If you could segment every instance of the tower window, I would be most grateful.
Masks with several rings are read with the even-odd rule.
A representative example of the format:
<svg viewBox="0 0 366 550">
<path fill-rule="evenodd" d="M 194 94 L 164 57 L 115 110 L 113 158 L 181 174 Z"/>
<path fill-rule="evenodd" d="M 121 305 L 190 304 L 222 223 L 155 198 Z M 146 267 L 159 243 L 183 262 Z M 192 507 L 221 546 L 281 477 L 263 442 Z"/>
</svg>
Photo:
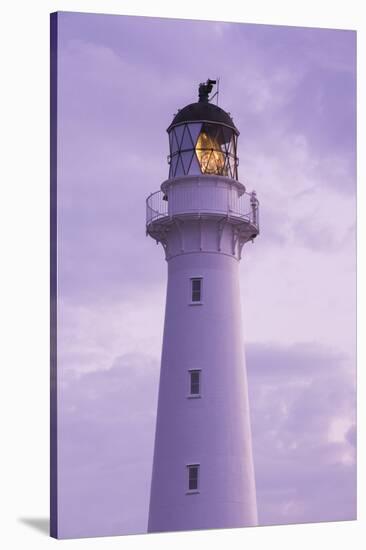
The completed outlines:
<svg viewBox="0 0 366 550">
<path fill-rule="evenodd" d="M 201 392 L 201 370 L 196 369 L 198 370 L 190 370 L 189 373 L 189 396 L 199 397 Z"/>
<path fill-rule="evenodd" d="M 200 303 L 202 299 L 202 278 L 192 278 L 191 281 L 191 299 L 192 303 Z"/>
<path fill-rule="evenodd" d="M 199 464 L 189 464 L 188 466 L 187 464 L 188 474 L 188 492 L 197 492 L 199 487 Z"/>
</svg>

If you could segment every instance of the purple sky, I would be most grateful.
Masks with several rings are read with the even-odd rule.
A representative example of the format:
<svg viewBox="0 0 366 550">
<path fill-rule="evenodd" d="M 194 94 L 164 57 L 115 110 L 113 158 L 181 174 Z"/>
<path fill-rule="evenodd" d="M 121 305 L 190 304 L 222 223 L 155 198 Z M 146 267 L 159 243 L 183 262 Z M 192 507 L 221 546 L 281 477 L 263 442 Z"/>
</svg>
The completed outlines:
<svg viewBox="0 0 366 550">
<path fill-rule="evenodd" d="M 167 179 L 168 127 L 177 109 L 197 100 L 197 83 L 220 75 L 220 105 L 231 113 L 239 132 L 239 179 L 257 191 L 261 204 L 261 234 L 254 246 L 247 244 L 240 264 L 259 517 L 260 525 L 355 518 L 355 32 L 121 16 L 61 13 L 59 17 L 59 388 L 59 426 L 60 536 L 71 537 L 146 532 L 167 272 L 162 250 L 145 236 L 145 197 Z"/>
</svg>

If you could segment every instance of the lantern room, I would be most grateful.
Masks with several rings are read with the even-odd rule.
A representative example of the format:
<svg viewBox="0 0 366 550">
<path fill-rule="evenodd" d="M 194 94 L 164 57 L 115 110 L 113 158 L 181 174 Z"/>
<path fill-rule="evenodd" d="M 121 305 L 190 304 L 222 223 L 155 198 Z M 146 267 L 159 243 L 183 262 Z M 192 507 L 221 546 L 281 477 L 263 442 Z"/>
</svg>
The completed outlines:
<svg viewBox="0 0 366 550">
<path fill-rule="evenodd" d="M 238 180 L 237 138 L 239 133 L 229 114 L 219 107 L 211 102 L 217 93 L 210 100 L 209 96 L 216 81 L 208 79 L 206 83 L 201 83 L 199 87 L 199 102 L 190 104 L 178 111 L 168 129 L 170 152 L 168 159 L 170 166 L 169 179 L 186 175 L 219 175 L 228 177 Z"/>
</svg>

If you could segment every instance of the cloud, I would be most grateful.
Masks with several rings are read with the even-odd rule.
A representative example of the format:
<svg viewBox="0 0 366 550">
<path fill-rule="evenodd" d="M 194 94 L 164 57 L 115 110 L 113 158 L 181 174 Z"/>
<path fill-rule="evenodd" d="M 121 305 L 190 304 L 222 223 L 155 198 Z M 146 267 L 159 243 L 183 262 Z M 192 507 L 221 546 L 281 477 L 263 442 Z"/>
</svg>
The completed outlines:
<svg viewBox="0 0 366 550">
<path fill-rule="evenodd" d="M 261 525 L 351 519 L 355 516 L 355 478 L 354 369 L 349 366 L 347 358 L 341 353 L 309 343 L 286 347 L 270 344 L 253 344 L 247 346 L 247 358 L 259 517 Z M 60 534 L 66 537 L 97 536 L 146 532 L 157 400 L 159 362 L 142 353 L 117 357 L 110 368 L 87 373 L 59 370 L 59 466 Z"/>
<path fill-rule="evenodd" d="M 59 403 L 59 427 L 58 432 L 59 458 L 58 463 L 59 533 L 62 538 L 101 536 L 146 532 L 151 473 L 159 371 L 157 362 L 141 354 L 117 357 L 111 368 L 78 375 L 69 371 L 59 371 L 60 384 Z"/>
<path fill-rule="evenodd" d="M 354 131 L 344 126 L 341 133 L 345 140 L 336 151 L 330 141 L 314 148 L 314 136 L 342 126 L 344 120 L 354 124 L 352 85 L 354 78 L 352 34 L 315 29 L 296 29 L 265 26 L 78 14 L 61 14 L 59 65 L 59 174 L 60 288 L 64 299 L 86 304 L 97 295 L 114 300 L 131 292 L 133 284 L 148 287 L 162 280 L 162 256 L 145 236 L 145 199 L 167 176 L 167 136 L 165 131 L 176 109 L 196 98 L 196 86 L 202 79 L 201 55 L 187 55 L 187 31 L 190 52 L 204 51 L 207 71 L 220 68 L 222 106 L 231 111 L 241 132 L 239 143 L 240 176 L 249 188 L 255 187 L 261 202 L 261 246 L 280 246 L 285 243 L 331 252 L 347 244 L 347 235 L 354 221 Z M 336 94 L 342 107 L 337 104 L 332 111 L 326 110 L 320 124 L 313 107 L 319 95 L 316 86 L 320 86 L 325 103 L 329 95 Z M 304 81 L 319 83 L 304 90 Z M 309 206 L 320 205 L 319 211 L 309 212 Z M 323 52 L 328 51 L 328 64 Z M 322 43 L 322 55 L 317 44 Z M 337 196 L 341 192 L 343 203 Z"/>
<path fill-rule="evenodd" d="M 354 519 L 356 515 L 355 418 L 355 367 L 344 354 L 311 343 L 288 346 L 252 344 L 247 346 L 247 358 L 258 504 L 260 524 L 279 524 Z"/>
<path fill-rule="evenodd" d="M 116 357 L 123 353 L 129 355 L 134 355 L 142 350 L 151 358 L 160 359 L 163 332 L 164 312 L 164 294 L 159 287 L 155 292 L 142 289 L 139 293 L 133 294 L 128 298 L 115 302 L 107 300 L 107 304 L 102 300 L 86 305 L 76 305 L 60 300 L 58 306 L 58 364 L 61 372 L 66 371 L 71 371 L 77 374 L 99 370 L 109 369 Z"/>
</svg>

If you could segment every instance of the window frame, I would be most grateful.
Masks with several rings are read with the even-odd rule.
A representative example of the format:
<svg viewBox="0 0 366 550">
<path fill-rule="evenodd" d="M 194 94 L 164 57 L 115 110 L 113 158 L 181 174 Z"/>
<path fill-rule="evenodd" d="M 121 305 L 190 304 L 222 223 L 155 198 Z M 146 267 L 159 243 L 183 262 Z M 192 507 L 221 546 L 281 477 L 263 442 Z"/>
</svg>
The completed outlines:
<svg viewBox="0 0 366 550">
<path fill-rule="evenodd" d="M 199 494 L 200 492 L 200 463 L 188 463 L 190 464 L 186 464 L 187 472 L 187 489 L 186 494 Z M 190 480 L 190 472 L 192 468 L 196 468 L 197 470 L 196 488 L 192 489 L 189 488 Z"/>
<path fill-rule="evenodd" d="M 202 397 L 202 369 L 200 368 L 192 368 L 188 369 L 188 391 L 187 398 L 193 399 Z M 198 393 L 192 393 L 191 390 L 191 379 L 192 373 L 198 373 L 199 375 L 198 381 L 199 391 Z"/>
<path fill-rule="evenodd" d="M 203 277 L 201 276 L 192 276 L 194 277 L 190 277 L 189 295 L 190 299 L 189 301 L 189 305 L 202 305 L 203 303 Z M 193 300 L 193 281 L 197 281 L 198 279 L 200 282 L 200 300 Z"/>
</svg>

